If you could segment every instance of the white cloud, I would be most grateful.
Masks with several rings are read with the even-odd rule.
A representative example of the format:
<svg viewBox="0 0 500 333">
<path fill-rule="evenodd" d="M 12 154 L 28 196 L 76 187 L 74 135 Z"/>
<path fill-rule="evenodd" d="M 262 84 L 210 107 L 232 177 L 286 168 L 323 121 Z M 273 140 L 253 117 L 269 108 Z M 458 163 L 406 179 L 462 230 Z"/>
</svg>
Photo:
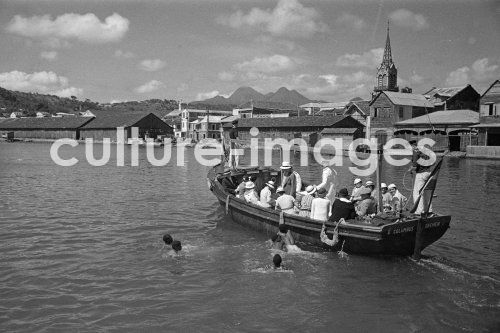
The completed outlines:
<svg viewBox="0 0 500 333">
<path fill-rule="evenodd" d="M 305 7 L 296 0 L 280 0 L 275 8 L 270 10 L 253 7 L 246 15 L 240 10 L 227 17 L 219 17 L 217 21 L 222 24 L 227 25 L 233 28 L 239 28 L 254 27 L 270 33 L 276 36 L 301 37 L 307 37 L 311 36 L 315 33 L 328 31 L 328 26 L 320 21 L 320 16 L 317 10 L 311 7 Z"/>
<path fill-rule="evenodd" d="M 218 78 L 223 81 L 230 81 L 234 80 L 235 76 L 235 74 L 231 72 L 225 71 L 218 73 Z"/>
<path fill-rule="evenodd" d="M 448 86 L 460 86 L 468 83 L 469 81 L 469 71 L 470 71 L 469 67 L 465 66 L 465 67 L 458 68 L 457 70 L 453 71 L 450 73 L 444 83 Z"/>
<path fill-rule="evenodd" d="M 273 73 L 285 71 L 293 69 L 296 67 L 296 62 L 290 58 L 286 56 L 282 55 L 275 55 L 268 57 L 257 57 L 249 61 L 247 61 L 237 64 L 234 66 L 237 70 L 252 73 Z"/>
<path fill-rule="evenodd" d="M 384 50 L 383 48 L 377 48 L 366 52 L 362 54 L 345 54 L 339 57 L 336 62 L 336 65 L 342 67 L 350 67 L 359 68 L 363 67 L 374 68 L 378 67 L 382 61 Z"/>
<path fill-rule="evenodd" d="M 56 59 L 58 55 L 59 54 L 55 51 L 43 51 L 40 53 L 40 57 L 47 60 L 52 61 Z"/>
<path fill-rule="evenodd" d="M 337 25 L 342 26 L 359 31 L 364 29 L 367 26 L 365 22 L 361 17 L 344 12 L 338 19 L 337 17 L 336 23 Z"/>
<path fill-rule="evenodd" d="M 30 74 L 19 71 L 8 72 L 0 73 L 0 86 L 7 89 L 28 92 L 36 92 L 44 94 L 50 94 L 64 97 L 68 97 L 72 95 L 76 96 L 80 96 L 84 93 L 82 89 L 68 86 L 68 79 L 63 76 L 59 76 L 55 73 L 51 71 L 34 72 Z"/>
<path fill-rule="evenodd" d="M 27 18 L 17 15 L 10 21 L 6 28 L 8 32 L 31 38 L 48 40 L 69 39 L 74 39 L 85 42 L 94 43 L 116 42 L 122 39 L 128 30 L 129 26 L 129 20 L 115 13 L 105 18 L 104 22 L 101 22 L 95 14 L 91 13 L 84 14 L 66 13 L 54 19 L 49 15 L 35 16 Z"/>
<path fill-rule="evenodd" d="M 156 71 L 161 69 L 165 67 L 166 63 L 163 61 L 159 59 L 145 59 L 139 64 L 139 68 L 146 71 Z"/>
<path fill-rule="evenodd" d="M 219 91 L 215 90 L 210 92 L 198 93 L 196 96 L 196 100 L 198 101 L 207 99 L 212 98 L 218 95 L 219 95 Z"/>
<path fill-rule="evenodd" d="M 138 93 L 149 93 L 157 90 L 164 86 L 164 84 L 160 81 L 156 80 L 152 80 L 134 89 L 135 92 Z"/>
<path fill-rule="evenodd" d="M 429 27 L 427 20 L 422 14 L 418 14 L 414 13 L 409 10 L 405 9 L 399 9 L 392 12 L 389 16 L 390 20 L 396 25 L 402 27 L 410 28 L 416 31 L 420 31 Z"/>
<path fill-rule="evenodd" d="M 497 65 L 489 65 L 489 59 L 487 58 L 482 58 L 484 59 L 479 59 L 474 62 L 471 67 L 472 69 L 474 78 L 476 81 L 483 82 L 495 79 L 497 75 L 497 69 L 500 67 Z"/>
<path fill-rule="evenodd" d="M 459 68 L 451 72 L 445 80 L 445 84 L 449 86 L 457 86 L 474 83 L 478 84 L 485 83 L 492 81 L 498 77 L 498 73 L 499 65 L 490 64 L 488 58 L 483 58 L 475 61 L 473 63 L 470 67 L 466 66 Z"/>
<path fill-rule="evenodd" d="M 184 83 L 181 83 L 177 88 L 177 92 L 182 92 L 188 90 L 189 87 L 188 84 Z"/>
<path fill-rule="evenodd" d="M 119 49 L 115 51 L 114 56 L 114 57 L 127 59 L 134 58 L 135 56 L 135 54 L 129 51 L 123 51 Z"/>
</svg>

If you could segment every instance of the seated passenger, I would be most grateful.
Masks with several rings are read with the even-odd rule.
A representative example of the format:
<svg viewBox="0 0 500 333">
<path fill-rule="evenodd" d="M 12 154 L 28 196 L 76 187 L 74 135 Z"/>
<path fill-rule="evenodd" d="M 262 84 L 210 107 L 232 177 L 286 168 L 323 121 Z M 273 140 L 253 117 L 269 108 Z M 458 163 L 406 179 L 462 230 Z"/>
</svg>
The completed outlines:
<svg viewBox="0 0 500 333">
<path fill-rule="evenodd" d="M 331 204 L 329 200 L 325 198 L 327 192 L 325 188 L 321 188 L 317 190 L 317 197 L 312 200 L 310 218 L 322 221 L 327 221 L 329 216 Z"/>
<path fill-rule="evenodd" d="M 242 181 L 238 186 L 235 191 L 236 195 L 236 197 L 241 198 L 243 197 L 245 190 L 246 182 L 250 181 L 248 176 L 244 176 L 242 179 Z"/>
<path fill-rule="evenodd" d="M 339 192 L 339 196 L 334 202 L 332 206 L 331 217 L 330 215 L 329 221 L 336 222 L 343 218 L 346 220 L 349 219 L 354 219 L 356 215 L 354 204 L 349 200 L 349 196 L 348 192 L 346 188 L 342 188 Z"/>
<path fill-rule="evenodd" d="M 360 193 L 365 187 L 362 184 L 362 182 L 360 178 L 356 178 L 354 181 L 354 184 L 355 186 L 352 192 L 350 200 L 354 203 L 360 200 L 361 200 Z"/>
<path fill-rule="evenodd" d="M 243 196 L 245 200 L 246 201 L 250 203 L 259 205 L 260 204 L 258 195 L 257 194 L 255 190 L 255 185 L 252 181 L 248 181 L 247 183 L 246 181 L 244 194 Z"/>
<path fill-rule="evenodd" d="M 371 196 L 371 192 L 369 188 L 365 188 L 359 193 L 362 199 L 360 200 L 355 208 L 356 212 L 357 215 L 361 217 L 377 213 L 377 205 L 375 201 Z"/>
<path fill-rule="evenodd" d="M 387 183 L 381 183 L 382 203 L 383 211 L 386 212 L 391 211 L 392 209 L 391 204 L 392 198 L 391 194 L 388 192 L 388 188 L 386 184 Z"/>
<path fill-rule="evenodd" d="M 402 210 L 405 206 L 407 202 L 407 198 L 403 195 L 400 193 L 395 184 L 390 184 L 388 187 L 390 195 L 391 195 L 391 206 L 393 211 L 398 212 Z"/>
<path fill-rule="evenodd" d="M 377 203 L 378 197 L 378 192 L 375 188 L 375 185 L 373 181 L 369 180 L 365 182 L 365 187 L 370 189 L 371 191 L 371 196 Z"/>
<path fill-rule="evenodd" d="M 275 183 L 271 180 L 265 184 L 266 186 L 261 190 L 260 195 L 260 205 L 263 207 L 271 207 L 271 206 L 274 202 L 274 201 L 271 196 L 274 189 L 274 187 Z"/>
<path fill-rule="evenodd" d="M 314 194 L 316 191 L 316 186 L 312 185 L 308 185 L 310 186 L 307 186 L 304 192 L 302 192 L 300 203 L 298 206 L 299 211 L 298 215 L 306 217 L 310 217 L 311 205 L 314 198 Z"/>
<path fill-rule="evenodd" d="M 294 214 L 294 197 L 285 193 L 285 190 L 280 185 L 277 190 L 278 197 L 276 200 L 275 210 L 280 210 L 286 213 L 290 214 Z"/>
</svg>

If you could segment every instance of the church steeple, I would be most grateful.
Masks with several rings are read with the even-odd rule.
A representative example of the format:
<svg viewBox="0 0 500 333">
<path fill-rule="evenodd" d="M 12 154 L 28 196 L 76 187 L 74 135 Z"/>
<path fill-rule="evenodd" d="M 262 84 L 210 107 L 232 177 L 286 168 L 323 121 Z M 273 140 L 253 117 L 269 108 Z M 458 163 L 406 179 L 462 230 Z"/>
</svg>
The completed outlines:
<svg viewBox="0 0 500 333">
<path fill-rule="evenodd" d="M 393 61 L 392 60 L 392 55 L 390 42 L 389 31 L 389 20 L 387 23 L 387 34 L 385 47 L 383 59 L 383 64 L 387 66 L 388 66 L 392 65 Z"/>
<path fill-rule="evenodd" d="M 375 92 L 384 91 L 399 91 L 399 88 L 397 86 L 397 70 L 393 62 L 392 56 L 392 52 L 390 43 L 389 28 L 389 20 L 387 26 L 387 31 L 386 42 L 382 62 L 377 72 L 377 84 L 374 90 Z"/>
</svg>

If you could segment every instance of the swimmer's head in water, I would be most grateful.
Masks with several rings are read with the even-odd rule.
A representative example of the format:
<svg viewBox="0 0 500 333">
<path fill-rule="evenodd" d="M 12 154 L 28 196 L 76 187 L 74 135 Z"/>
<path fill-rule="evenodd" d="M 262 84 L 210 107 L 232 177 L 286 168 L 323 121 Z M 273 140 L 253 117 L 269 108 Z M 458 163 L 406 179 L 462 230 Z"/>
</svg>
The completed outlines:
<svg viewBox="0 0 500 333">
<path fill-rule="evenodd" d="M 280 238 L 282 237 L 280 236 L 276 234 L 272 236 L 271 240 L 274 242 L 279 242 L 283 239 Z"/>
<path fill-rule="evenodd" d="M 283 233 L 286 233 L 288 230 L 287 226 L 284 224 L 280 224 L 279 227 L 279 231 Z"/>
<path fill-rule="evenodd" d="M 277 268 L 281 266 L 282 260 L 281 256 L 279 254 L 275 254 L 273 258 L 273 262 L 275 267 Z"/>
<path fill-rule="evenodd" d="M 172 249 L 177 252 L 181 250 L 182 249 L 181 242 L 177 240 L 172 242 Z"/>
<path fill-rule="evenodd" d="M 172 244 L 173 240 L 172 236 L 170 234 L 167 234 L 163 235 L 163 241 L 166 242 L 164 243 L 168 245 Z"/>
</svg>

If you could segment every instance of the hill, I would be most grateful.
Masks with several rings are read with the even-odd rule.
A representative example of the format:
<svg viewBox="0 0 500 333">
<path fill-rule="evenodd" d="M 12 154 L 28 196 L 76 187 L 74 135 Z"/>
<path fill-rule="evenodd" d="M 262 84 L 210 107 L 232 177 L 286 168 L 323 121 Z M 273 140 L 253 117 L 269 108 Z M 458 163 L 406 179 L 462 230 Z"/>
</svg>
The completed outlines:
<svg viewBox="0 0 500 333">
<path fill-rule="evenodd" d="M 303 105 L 312 101 L 295 90 L 289 90 L 284 87 L 279 88 L 276 92 L 274 92 L 263 94 L 250 87 L 240 87 L 229 97 L 218 96 L 205 100 L 188 103 L 192 106 L 196 106 L 197 108 L 212 107 L 223 107 L 219 109 L 231 109 L 247 103 L 250 101 L 257 102 L 284 103 L 294 105 Z"/>
<path fill-rule="evenodd" d="M 151 113 L 161 116 L 177 108 L 177 101 L 173 100 L 167 100 L 153 99 L 142 101 L 135 101 L 107 104 L 100 104 L 87 99 L 83 101 L 79 100 L 74 96 L 71 98 L 65 98 L 52 95 L 47 95 L 35 93 L 30 93 L 8 90 L 0 87 L 0 113 L 5 114 L 17 111 L 21 111 L 26 116 L 35 116 L 37 112 L 46 112 L 53 114 L 60 112 L 69 113 L 75 113 L 88 110 L 92 111 L 107 110 L 136 111 L 138 112 Z"/>
</svg>

